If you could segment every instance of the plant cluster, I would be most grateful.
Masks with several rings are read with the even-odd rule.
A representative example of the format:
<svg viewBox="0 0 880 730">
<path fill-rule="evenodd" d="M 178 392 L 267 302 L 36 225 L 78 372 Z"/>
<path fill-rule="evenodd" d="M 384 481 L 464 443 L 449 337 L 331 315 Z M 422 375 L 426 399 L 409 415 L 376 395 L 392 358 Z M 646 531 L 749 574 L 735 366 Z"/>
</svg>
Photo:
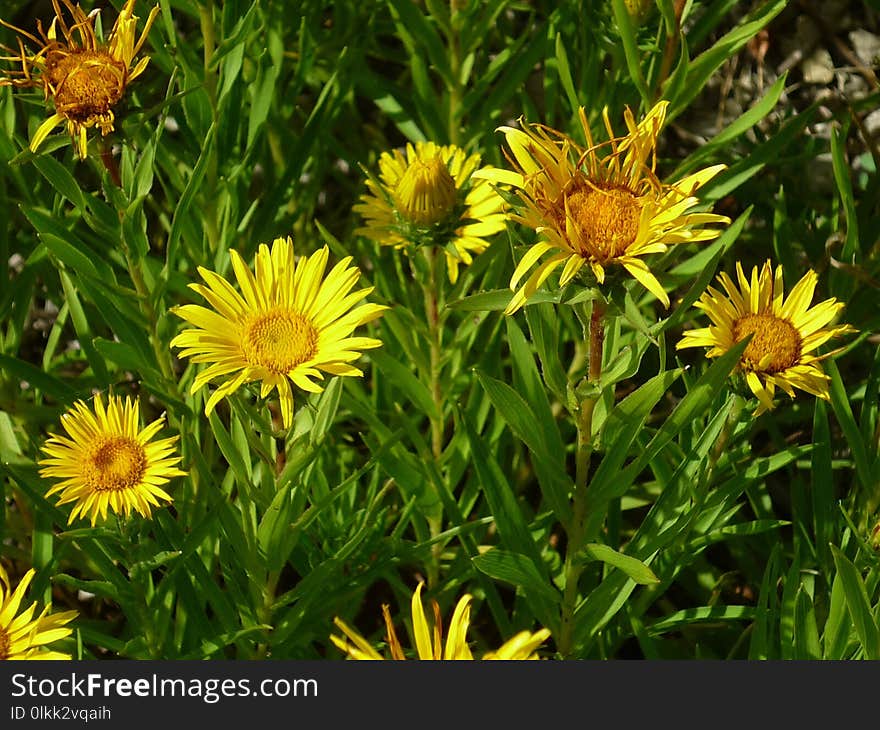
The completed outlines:
<svg viewBox="0 0 880 730">
<path fill-rule="evenodd" d="M 754 40 L 791 18 L 788 1 L 529 3 L 392 0 L 290 7 L 266 0 L 135 2 L 91 13 L 70 0 L 53 0 L 51 19 L 31 19 L 26 1 L 10 7 L 0 87 L 0 195 L 8 216 L 0 231 L 0 260 L 9 262 L 0 297 L 0 554 L 18 583 L 0 565 L 0 657 L 503 659 L 628 657 L 880 658 L 878 391 L 880 360 L 871 350 L 877 313 L 868 302 L 878 274 L 876 147 L 862 123 L 880 89 L 837 107 L 828 139 L 834 183 L 826 198 L 804 189 L 797 176 L 817 162 L 822 140 L 808 134 L 821 105 L 795 110 L 785 72 L 757 91 L 750 107 L 687 149 L 686 131 L 733 60 L 755 52 Z"/>
</svg>

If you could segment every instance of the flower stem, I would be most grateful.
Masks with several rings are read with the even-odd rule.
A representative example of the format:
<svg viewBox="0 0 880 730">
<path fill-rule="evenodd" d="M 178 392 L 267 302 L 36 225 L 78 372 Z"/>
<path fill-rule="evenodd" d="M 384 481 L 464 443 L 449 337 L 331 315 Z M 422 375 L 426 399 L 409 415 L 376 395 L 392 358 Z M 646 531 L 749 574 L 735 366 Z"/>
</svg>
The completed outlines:
<svg viewBox="0 0 880 730">
<path fill-rule="evenodd" d="M 430 418 L 431 450 L 438 473 L 442 474 L 441 461 L 443 452 L 445 423 L 443 416 L 444 401 L 441 384 L 442 329 L 439 315 L 436 266 L 437 252 L 435 248 L 429 246 L 424 249 L 428 265 L 428 279 L 423 285 L 424 300 L 429 338 L 430 355 L 429 376 L 429 387 L 435 411 Z M 432 546 L 432 553 L 428 568 L 428 588 L 436 586 L 439 576 L 439 567 L 442 544 L 436 541 Z M 436 538 L 442 530 L 442 508 L 435 514 L 429 514 L 427 518 L 431 537 Z"/>
<path fill-rule="evenodd" d="M 450 65 L 449 96 L 448 114 L 449 136 L 449 142 L 457 146 L 460 141 L 460 134 L 461 122 L 459 116 L 463 91 L 460 78 L 461 72 L 461 59 L 456 25 L 453 18 L 459 11 L 459 0 L 450 0 L 450 11 L 449 30 L 447 38 Z"/>
<path fill-rule="evenodd" d="M 181 396 L 177 391 L 177 383 L 171 363 L 170 350 L 162 345 L 158 332 L 158 316 L 151 302 L 150 293 L 145 280 L 141 261 L 133 257 L 125 245 L 125 256 L 129 275 L 134 285 L 141 304 L 141 309 L 149 324 L 149 339 L 154 351 L 157 363 L 164 378 L 174 386 L 176 397 Z"/>
<path fill-rule="evenodd" d="M 567 527 L 567 543 L 564 567 L 565 584 L 561 609 L 561 627 L 557 646 L 562 657 L 569 657 L 573 650 L 574 613 L 577 606 L 579 579 L 583 570 L 583 564 L 579 557 L 584 542 L 589 478 L 590 457 L 592 452 L 592 424 L 594 409 L 599 397 L 598 387 L 602 369 L 602 358 L 605 329 L 605 302 L 599 298 L 593 300 L 587 336 L 589 344 L 589 368 L 587 378 L 594 387 L 593 391 L 580 401 L 576 417 L 577 435 L 576 468 L 571 521 Z"/>
</svg>

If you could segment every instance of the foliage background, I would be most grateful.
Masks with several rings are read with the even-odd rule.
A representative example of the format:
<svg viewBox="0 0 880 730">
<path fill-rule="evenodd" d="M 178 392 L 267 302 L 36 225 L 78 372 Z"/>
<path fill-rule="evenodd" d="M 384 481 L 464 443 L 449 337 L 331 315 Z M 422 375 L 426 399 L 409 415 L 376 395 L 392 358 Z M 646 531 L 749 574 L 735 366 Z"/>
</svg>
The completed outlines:
<svg viewBox="0 0 880 730">
<path fill-rule="evenodd" d="M 76 163 L 65 135 L 52 136 L 37 156 L 26 152 L 29 136 L 47 114 L 41 94 L 0 90 L 0 260 L 8 264 L 0 288 L 0 552 L 14 576 L 37 567 L 31 597 L 81 612 L 71 650 L 81 657 L 184 658 L 340 657 L 327 640 L 336 614 L 380 642 L 382 602 L 404 617 L 413 586 L 437 559 L 442 580 L 431 592 L 446 614 L 465 590 L 476 596 L 471 638 L 479 649 L 552 619 L 564 538 L 546 496 L 559 472 L 572 472 L 574 431 L 563 410 L 570 364 L 583 358 L 582 331 L 570 307 L 544 302 L 506 319 L 507 283 L 526 233 L 510 228 L 443 296 L 442 459 L 431 454 L 430 342 L 422 296 L 405 257 L 352 233 L 360 222 L 352 209 L 381 152 L 420 139 L 463 145 L 504 166 L 497 127 L 521 117 L 574 132 L 579 104 L 598 130 L 603 106 L 618 121 L 625 104 L 642 111 L 661 95 L 672 103 L 658 170 L 670 180 L 718 161 L 729 166 L 700 196 L 736 221 L 717 243 L 663 258 L 656 266 L 674 301 L 668 312 L 636 287 L 606 344 L 598 473 L 629 476 L 603 505 L 601 542 L 648 564 L 657 581 L 642 586 L 608 562 L 594 561 L 583 578 L 576 657 L 880 658 L 878 558 L 871 541 L 878 515 L 876 283 L 878 278 L 877 3 L 827 2 L 820 13 L 791 0 L 647 3 L 644 18 L 629 16 L 625 2 L 305 2 L 165 0 L 145 50 L 152 62 L 118 109 L 116 135 L 92 141 L 89 160 Z M 243 396 L 204 419 L 202 395 L 189 396 L 192 367 L 172 359 L 167 344 L 181 326 L 168 307 L 189 301 L 197 265 L 228 273 L 230 247 L 250 261 L 258 245 L 289 233 L 302 253 L 329 243 L 335 259 L 351 254 L 390 311 L 373 329 L 385 346 L 363 358 L 367 377 L 333 381 L 322 395 L 300 400 L 290 434 L 274 430 L 267 405 Z M 862 333 L 825 368 L 833 378 L 831 403 L 800 397 L 755 420 L 746 407 L 720 451 L 712 448 L 732 407 L 726 377 L 692 351 L 678 357 L 673 346 L 696 312 L 689 306 L 718 270 L 761 263 L 769 256 L 783 265 L 789 287 L 810 267 L 822 275 L 817 299 L 833 295 L 847 302 L 846 319 Z M 169 433 L 178 432 L 188 478 L 175 481 L 173 505 L 144 520 L 85 528 L 49 501 L 33 460 L 66 407 L 97 390 L 139 394 L 146 419 L 168 410 Z M 612 409 L 657 374 L 680 366 L 641 415 Z M 3 19 L 25 29 L 52 16 L 49 2 L 5 2 Z M 444 532 L 432 539 L 427 517 L 441 512 Z"/>
</svg>

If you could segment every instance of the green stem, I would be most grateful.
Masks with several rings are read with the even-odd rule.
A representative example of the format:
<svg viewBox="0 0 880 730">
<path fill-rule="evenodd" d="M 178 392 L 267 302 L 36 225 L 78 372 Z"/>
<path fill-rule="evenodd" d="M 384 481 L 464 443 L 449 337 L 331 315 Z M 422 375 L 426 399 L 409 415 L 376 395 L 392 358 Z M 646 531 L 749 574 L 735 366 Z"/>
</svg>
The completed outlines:
<svg viewBox="0 0 880 730">
<path fill-rule="evenodd" d="M 199 4 L 200 27 L 203 39 L 203 86 L 210 104 L 213 122 L 216 128 L 218 120 L 217 93 L 217 74 L 210 68 L 216 46 L 216 38 L 214 20 L 214 7 L 213 0 L 208 0 L 203 4 Z M 205 173 L 204 194 L 204 205 L 205 213 L 203 217 L 210 250 L 212 253 L 216 251 L 220 241 L 220 236 L 217 220 L 217 197 L 216 192 L 218 173 L 217 147 L 215 142 L 211 147 Z"/>
<path fill-rule="evenodd" d="M 601 375 L 604 337 L 605 302 L 597 298 L 593 302 L 588 331 L 589 353 L 588 381 L 595 386 L 595 392 L 585 397 L 579 405 L 576 417 L 577 435 L 576 468 L 571 521 L 567 527 L 567 543 L 564 569 L 565 585 L 562 600 L 560 634 L 556 644 L 562 657 L 569 657 L 573 650 L 574 615 L 578 597 L 578 583 L 584 567 L 579 555 L 583 547 L 587 508 L 587 490 L 589 482 L 589 469 L 592 450 L 592 424 L 594 410 L 599 397 L 598 386 Z"/>
<path fill-rule="evenodd" d="M 263 600 L 262 604 L 258 609 L 258 619 L 261 624 L 271 625 L 272 613 L 272 609 L 275 599 L 278 582 L 280 578 L 280 571 L 272 571 L 268 571 L 266 580 L 263 591 Z M 256 653 L 256 659 L 265 659 L 269 653 L 270 645 L 269 641 L 259 643 Z"/>
<path fill-rule="evenodd" d="M 170 350 L 162 345 L 158 333 L 158 316 L 152 303 L 149 289 L 146 284 L 141 260 L 132 257 L 126 245 L 125 250 L 125 256 L 129 274 L 139 298 L 141 309 L 149 324 L 149 339 L 154 351 L 158 365 L 163 376 L 174 388 L 176 397 L 180 397 L 171 361 Z"/>
<path fill-rule="evenodd" d="M 460 112 L 463 90 L 460 78 L 461 64 L 459 42 L 456 25 L 453 19 L 459 8 L 459 0 L 450 0 L 450 14 L 449 31 L 447 37 L 450 64 L 449 97 L 449 110 L 448 123 L 450 142 L 455 145 L 460 144 L 460 133 L 461 121 L 458 117 Z"/>
<path fill-rule="evenodd" d="M 435 412 L 430 419 L 431 443 L 432 454 L 438 472 L 442 475 L 441 462 L 443 452 L 445 424 L 443 414 L 444 403 L 441 385 L 442 329 L 440 322 L 436 278 L 437 250 L 431 246 L 423 248 L 428 262 L 428 281 L 423 284 L 424 299 L 429 336 L 430 357 L 429 386 Z M 436 541 L 432 546 L 432 554 L 428 569 L 428 588 L 436 586 L 439 578 L 439 569 L 442 544 Z M 442 507 L 439 514 L 427 516 L 431 538 L 437 537 L 442 530 Z"/>
</svg>

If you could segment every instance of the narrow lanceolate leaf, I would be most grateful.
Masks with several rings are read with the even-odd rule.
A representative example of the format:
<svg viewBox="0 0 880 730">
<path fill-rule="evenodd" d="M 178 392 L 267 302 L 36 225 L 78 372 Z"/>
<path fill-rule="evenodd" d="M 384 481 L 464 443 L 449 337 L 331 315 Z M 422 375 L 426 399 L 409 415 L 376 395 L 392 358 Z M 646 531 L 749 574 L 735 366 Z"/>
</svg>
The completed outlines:
<svg viewBox="0 0 880 730">
<path fill-rule="evenodd" d="M 686 426 L 707 410 L 737 364 L 748 343 L 744 340 L 716 359 L 713 363 L 681 399 L 650 441 L 648 445 L 626 469 L 620 480 L 614 483 L 614 494 L 620 493 L 624 483 L 628 486 L 633 478 Z M 608 487 L 603 483 L 603 489 Z"/>
<path fill-rule="evenodd" d="M 730 605 L 726 606 L 705 606 L 680 610 L 665 618 L 657 621 L 647 629 L 652 636 L 678 630 L 691 625 L 702 623 L 718 623 L 730 621 L 751 621 L 755 619 L 758 613 L 757 609 L 751 606 Z"/>
<path fill-rule="evenodd" d="M 525 556 L 519 554 L 497 549 L 493 549 L 483 554 L 475 557 L 471 560 L 479 570 L 493 578 L 506 582 L 521 588 L 526 592 L 533 592 L 547 600 L 558 602 L 560 595 L 553 586 L 543 579 L 532 561 Z"/>
<path fill-rule="evenodd" d="M 631 556 L 621 553 L 606 545 L 595 543 L 590 543 L 583 549 L 583 557 L 584 561 L 597 560 L 620 569 L 636 583 L 644 585 L 659 583 L 659 580 L 652 570 L 643 562 Z"/>
<path fill-rule="evenodd" d="M 864 580 L 855 566 L 837 547 L 832 545 L 831 550 L 841 583 L 848 611 L 860 643 L 867 659 L 880 659 L 880 631 L 872 611 Z"/>
<path fill-rule="evenodd" d="M 508 424 L 516 436 L 523 441 L 532 453 L 534 467 L 545 498 L 559 519 L 564 522 L 568 519 L 570 512 L 568 497 L 572 487 L 572 481 L 564 469 L 563 454 L 559 452 L 554 453 L 547 442 L 544 429 L 536 423 L 536 416 L 528 404 L 515 390 L 505 383 L 478 371 L 477 376 L 493 405 Z"/>
<path fill-rule="evenodd" d="M 681 371 L 674 370 L 662 373 L 654 377 L 616 405 L 604 422 L 601 438 L 606 448 L 606 452 L 591 482 L 587 493 L 591 517 L 590 524 L 597 527 L 604 512 L 603 506 L 612 498 L 620 477 L 620 471 L 627 457 L 629 449 L 648 416 Z M 596 534 L 591 529 L 587 534 Z"/>
<path fill-rule="evenodd" d="M 829 390 L 832 407 L 844 433 L 854 461 L 858 478 L 864 488 L 870 490 L 874 488 L 874 481 L 872 475 L 872 471 L 868 458 L 868 450 L 855 420 L 847 393 L 836 364 L 833 359 L 829 359 L 824 362 L 824 369 L 831 379 Z"/>
<path fill-rule="evenodd" d="M 430 418 L 435 419 L 440 417 L 429 390 L 412 372 L 411 370 L 390 356 L 380 351 L 371 352 L 371 358 L 379 370 L 385 374 L 392 385 L 409 399 L 419 410 Z"/>
<path fill-rule="evenodd" d="M 680 94 L 675 103 L 669 110 L 668 119 L 670 121 L 683 111 L 697 95 L 716 70 L 730 58 L 787 6 L 789 0 L 771 0 L 760 5 L 739 24 L 729 31 L 707 50 L 692 60 L 688 69 L 684 93 Z M 622 0 L 618 0 L 622 6 Z"/>
</svg>

